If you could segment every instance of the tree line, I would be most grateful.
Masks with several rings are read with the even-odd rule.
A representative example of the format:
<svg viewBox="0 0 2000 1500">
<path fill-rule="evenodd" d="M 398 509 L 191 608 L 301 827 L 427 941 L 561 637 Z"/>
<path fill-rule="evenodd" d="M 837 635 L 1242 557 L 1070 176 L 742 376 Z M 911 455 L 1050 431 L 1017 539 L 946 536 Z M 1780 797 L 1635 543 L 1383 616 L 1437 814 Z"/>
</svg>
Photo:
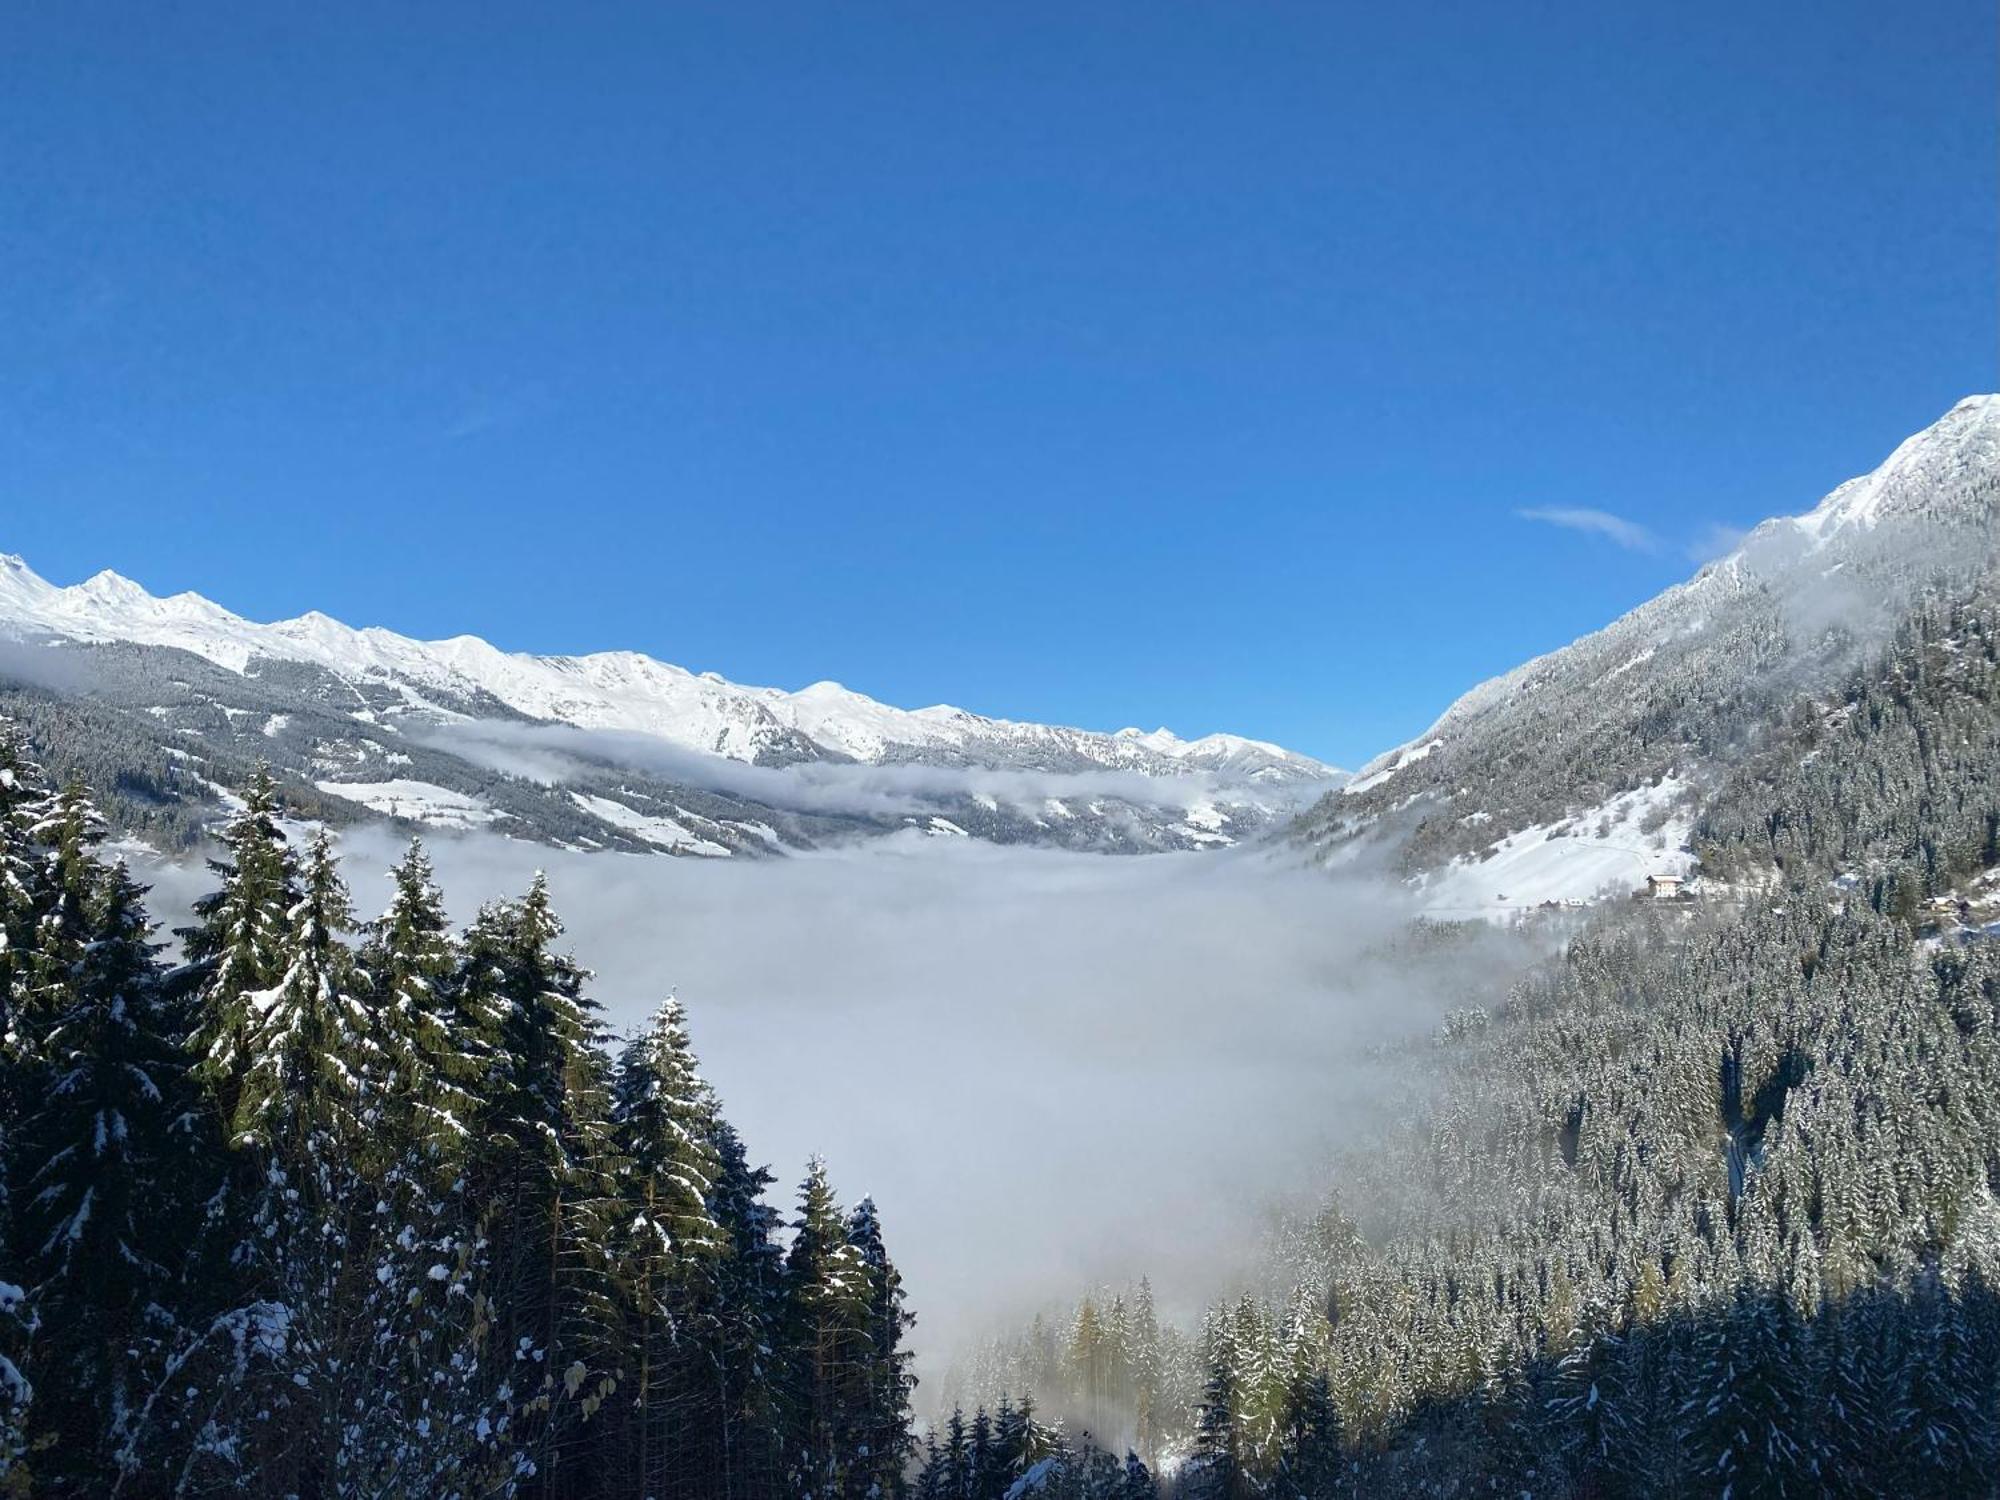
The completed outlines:
<svg viewBox="0 0 2000 1500">
<path fill-rule="evenodd" d="M 388 909 L 359 922 L 325 831 L 293 842 L 269 774 L 255 776 L 220 838 L 222 854 L 171 965 L 131 872 L 99 851 L 103 823 L 81 783 L 51 787 L 14 729 L 0 722 L 0 1255 L 0 1494 L 106 1496 L 484 1497 L 845 1500 L 903 1495 L 911 1456 L 909 1314 L 872 1202 L 843 1210 L 821 1161 L 810 1164 L 788 1223 L 697 1069 L 681 1007 L 671 998 L 630 1038 L 608 1036 L 542 880 L 454 932 L 421 843 L 396 865 Z"/>
</svg>

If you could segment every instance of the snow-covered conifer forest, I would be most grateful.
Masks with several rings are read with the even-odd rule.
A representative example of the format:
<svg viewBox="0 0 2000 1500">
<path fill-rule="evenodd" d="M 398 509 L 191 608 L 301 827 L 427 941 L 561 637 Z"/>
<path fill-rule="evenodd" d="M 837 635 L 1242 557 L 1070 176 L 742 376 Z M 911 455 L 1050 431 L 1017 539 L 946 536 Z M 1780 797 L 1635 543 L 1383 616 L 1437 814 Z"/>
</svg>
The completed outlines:
<svg viewBox="0 0 2000 1500">
<path fill-rule="evenodd" d="M 10 725 L 0 735 L 8 1254 L 4 1467 L 24 1494 L 379 1496 L 868 1494 L 894 1492 L 911 1448 L 905 1300 L 871 1203 L 842 1204 L 823 1163 L 810 1163 L 794 1197 L 776 1197 L 699 1073 L 676 1001 L 612 1047 L 545 883 L 484 909 L 463 933 L 450 930 L 422 843 L 411 843 L 384 913 L 358 919 L 325 834 L 293 848 L 268 779 L 250 782 L 173 966 L 128 869 L 94 851 L 104 829 L 86 787 L 48 782 Z"/>
</svg>

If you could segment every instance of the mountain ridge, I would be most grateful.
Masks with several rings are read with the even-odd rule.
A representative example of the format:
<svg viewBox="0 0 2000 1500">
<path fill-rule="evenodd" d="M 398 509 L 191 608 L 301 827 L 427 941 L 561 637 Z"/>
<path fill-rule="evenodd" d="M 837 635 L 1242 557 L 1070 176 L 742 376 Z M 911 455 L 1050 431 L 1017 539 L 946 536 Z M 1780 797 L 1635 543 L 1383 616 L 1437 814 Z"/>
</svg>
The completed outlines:
<svg viewBox="0 0 2000 1500">
<path fill-rule="evenodd" d="M 905 830 L 1103 852 L 1203 849 L 1235 844 L 1283 823 L 1313 790 L 1337 783 L 1343 772 L 1271 743 L 1223 733 L 1186 740 L 1166 730 L 1103 732 L 986 717 L 948 705 L 902 710 L 824 680 L 795 691 L 742 685 L 625 650 L 569 656 L 506 652 L 471 634 L 424 642 L 378 627 L 354 628 L 318 611 L 265 625 L 190 592 L 162 598 L 109 569 L 68 587 L 48 583 L 18 556 L 0 557 L 0 636 L 20 644 L 0 666 L 0 702 L 62 741 L 54 757 L 86 770 L 125 822 L 191 842 L 258 761 L 269 760 L 323 816 L 384 817 L 444 829 L 481 828 L 570 847 L 715 856 L 758 855 Z"/>
<path fill-rule="evenodd" d="M 1187 740 L 1167 729 L 1106 732 L 981 715 L 946 703 L 902 710 L 824 679 L 797 690 L 741 684 L 625 649 L 571 655 L 504 651 L 474 634 L 424 641 L 379 627 L 353 627 L 317 610 L 270 623 L 254 622 L 192 591 L 161 597 L 108 568 L 70 587 L 48 583 L 18 554 L 0 554 L 0 622 L 74 639 L 164 646 L 187 650 L 240 675 L 258 656 L 317 664 L 339 673 L 438 686 L 458 697 L 481 690 L 520 713 L 581 728 L 627 730 L 656 735 L 683 748 L 751 763 L 786 759 L 784 735 L 802 735 L 824 754 L 875 764 L 911 757 L 896 752 L 922 749 L 975 753 L 981 743 L 1039 741 L 1111 769 L 1218 768 L 1229 765 L 1277 779 L 1325 779 L 1338 769 L 1268 741 L 1220 732 Z"/>
<path fill-rule="evenodd" d="M 1418 882 L 1471 869 L 1520 841 L 1589 843 L 1577 830 L 1615 817 L 1622 800 L 1650 791 L 1648 817 L 1691 835 L 1693 815 L 1777 702 L 1834 689 L 1868 652 L 1885 643 L 1927 592 L 1968 595 L 1990 588 L 2000 510 L 2000 394 L 1964 397 L 1934 423 L 1903 441 L 1875 468 L 1840 484 L 1804 513 L 1775 516 L 1748 532 L 1734 549 L 1602 627 L 1470 688 L 1418 736 L 1373 758 L 1293 823 L 1291 834 L 1319 859 L 1334 860 L 1362 840 L 1388 839 L 1404 873 Z M 1661 855 L 1687 855 L 1688 848 L 1662 841 Z M 1543 888 L 1578 896 L 1559 882 Z"/>
</svg>

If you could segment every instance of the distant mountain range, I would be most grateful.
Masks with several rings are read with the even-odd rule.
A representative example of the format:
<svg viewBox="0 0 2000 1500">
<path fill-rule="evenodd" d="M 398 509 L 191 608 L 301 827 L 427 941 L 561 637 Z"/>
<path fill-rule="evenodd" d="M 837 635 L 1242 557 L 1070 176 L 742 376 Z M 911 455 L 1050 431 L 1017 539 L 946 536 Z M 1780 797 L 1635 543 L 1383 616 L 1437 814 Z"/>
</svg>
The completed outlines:
<svg viewBox="0 0 2000 1500">
<path fill-rule="evenodd" d="M 624 651 L 573 657 L 507 653 L 469 635 L 431 643 L 318 615 L 260 625 L 193 593 L 161 599 L 113 572 L 57 588 L 14 557 L 0 557 L 0 711 L 23 719 L 52 761 L 85 772 L 120 823 L 168 847 L 196 842 L 257 763 L 272 764 L 303 811 L 339 823 L 379 817 L 440 829 L 480 829 L 567 847 L 708 856 L 763 855 L 900 832 L 1107 852 L 1209 849 L 1285 832 L 1319 861 L 1388 857 L 1440 914 L 1490 914 L 1633 889 L 1648 875 L 1695 872 L 1712 819 L 1800 705 L 1835 694 L 1928 602 L 1988 598 L 2000 538 L 2000 395 L 1969 398 L 1806 514 L 1764 522 L 1731 553 L 1600 631 L 1472 689 L 1423 734 L 1349 775 L 1277 745 L 1225 734 L 1186 741 L 1165 730 L 1106 733 L 989 718 L 952 707 L 899 710 L 827 681 L 794 691 L 745 686 Z"/>
<path fill-rule="evenodd" d="M 323 816 L 381 815 L 438 827 L 479 827 L 568 846 L 707 855 L 760 853 L 912 828 L 935 834 L 1123 852 L 1229 845 L 1281 822 L 1342 773 L 1282 747 L 1227 734 L 1186 741 L 1165 730 L 1106 733 L 989 718 L 952 707 L 899 710 L 826 681 L 795 692 L 740 685 L 624 651 L 574 657 L 506 653 L 473 636 L 426 643 L 380 629 L 354 629 L 320 613 L 263 625 L 192 593 L 160 598 L 111 571 L 69 588 L 50 585 L 18 557 L 0 557 L 0 637 L 18 644 L 0 659 L 0 705 L 29 719 L 71 761 L 88 764 L 117 812 L 142 829 L 189 840 L 248 766 L 266 760 L 324 799 Z"/>
<path fill-rule="evenodd" d="M 1293 836 L 1328 863 L 1384 852 L 1448 914 L 1502 911 L 1635 889 L 1649 873 L 1685 873 L 1697 862 L 1719 805 L 1741 797 L 1743 778 L 1790 773 L 1761 752 L 1796 731 L 1800 715 L 1841 712 L 1840 697 L 1923 608 L 1990 606 L 2000 545 L 2000 395 L 1972 396 L 1898 447 L 1875 471 L 1839 486 L 1809 513 L 1764 522 L 1727 555 L 1601 630 L 1471 689 L 1417 739 L 1377 757 L 1297 820 Z M 1792 759 L 1813 753 L 1801 733 Z"/>
</svg>

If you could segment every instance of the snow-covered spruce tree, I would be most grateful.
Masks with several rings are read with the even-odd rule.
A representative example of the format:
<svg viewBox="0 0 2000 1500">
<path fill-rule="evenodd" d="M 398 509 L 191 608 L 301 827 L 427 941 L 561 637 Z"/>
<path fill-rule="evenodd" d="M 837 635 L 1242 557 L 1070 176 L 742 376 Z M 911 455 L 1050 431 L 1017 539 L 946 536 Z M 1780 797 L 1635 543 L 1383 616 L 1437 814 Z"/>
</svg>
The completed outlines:
<svg viewBox="0 0 2000 1500">
<path fill-rule="evenodd" d="M 865 1410 L 873 1344 L 870 1334 L 871 1292 L 868 1270 L 851 1238 L 821 1158 L 813 1157 L 801 1186 L 786 1267 L 786 1336 L 796 1363 L 790 1462 L 792 1487 L 802 1500 L 845 1500 L 858 1473 L 866 1473 L 865 1435 L 856 1429 L 856 1418 Z"/>
<path fill-rule="evenodd" d="M 1244 1500 L 1251 1492 L 1251 1481 L 1244 1471 L 1243 1440 L 1237 1410 L 1239 1387 L 1234 1322 L 1226 1312 L 1218 1317 L 1208 1339 L 1208 1373 L 1196 1422 L 1194 1450 L 1187 1466 L 1190 1493 L 1200 1500 Z"/>
<path fill-rule="evenodd" d="M 717 1493 L 722 1466 L 717 1441 L 722 1423 L 716 1376 L 718 1330 L 717 1262 L 729 1247 L 710 1205 L 722 1164 L 713 1142 L 714 1099 L 699 1075 L 679 1002 L 670 997 L 620 1055 L 613 1085 L 612 1132 L 619 1163 L 618 1189 L 624 1204 L 611 1246 L 624 1316 L 630 1378 L 613 1410 L 616 1442 L 630 1492 L 666 1499 Z"/>
<path fill-rule="evenodd" d="M 91 934 L 87 911 L 103 872 L 91 852 L 103 834 L 103 822 L 83 785 L 72 777 L 61 790 L 22 807 L 29 845 L 38 851 L 28 877 L 25 906 L 29 930 L 17 970 L 12 1037 L 18 1059 L 30 1070 L 29 1079 L 48 1064 L 45 1046 L 48 1028 L 69 1002 Z M 33 1080 L 28 1086 L 38 1092 L 42 1083 Z"/>
<path fill-rule="evenodd" d="M 766 1168 L 751 1165 L 738 1132 L 718 1113 L 711 1115 L 710 1140 L 719 1168 L 708 1201 L 710 1213 L 724 1236 L 725 1251 L 714 1265 L 716 1320 L 714 1348 L 706 1352 L 716 1393 L 718 1478 L 714 1493 L 726 1500 L 756 1500 L 784 1494 L 790 1407 L 796 1364 L 784 1339 L 786 1279 L 784 1250 L 777 1241 L 782 1216 L 763 1196 L 774 1180 Z"/>
<path fill-rule="evenodd" d="M 362 1355 L 377 1389 L 364 1420 L 350 1422 L 343 1436 L 343 1481 L 361 1494 L 391 1482 L 442 1495 L 508 1494 L 527 1474 L 527 1459 L 515 1447 L 509 1369 L 494 1352 L 490 1218 L 469 1192 L 466 1169 L 494 1051 L 483 1026 L 464 1004 L 460 959 L 426 853 L 417 840 L 391 873 L 393 892 L 387 911 L 367 928 L 356 966 L 355 988 L 366 1017 L 354 1165 L 359 1172 L 347 1221 L 353 1258 L 370 1272 L 360 1286 L 378 1348 Z"/>
<path fill-rule="evenodd" d="M 25 741 L 15 724 L 0 718 L 0 1043 L 11 1044 L 14 1011 L 31 947 L 42 850 L 32 831 L 36 815 L 49 793 L 40 768 L 31 758 Z"/>
<path fill-rule="evenodd" d="M 226 922 L 231 941 L 215 952 L 217 972 L 205 989 L 199 1074 L 213 1092 L 237 1190 L 215 1231 L 234 1274 L 234 1298 L 221 1317 L 266 1308 L 260 1354 L 220 1380 L 204 1415 L 183 1414 L 183 1425 L 216 1435 L 199 1446 L 213 1459 L 193 1471 L 206 1482 L 221 1484 L 251 1476 L 274 1492 L 328 1492 L 342 1461 L 343 1427 L 352 1404 L 370 1394 L 357 1352 L 373 1334 L 366 1326 L 365 1259 L 354 1240 L 365 1192 L 358 1165 L 359 1111 L 370 1048 L 357 998 L 353 955 L 343 939 L 355 924 L 326 833 L 316 836 L 297 878 L 266 798 L 258 794 L 230 827 L 235 862 L 222 892 L 203 905 Z M 293 886 L 290 905 L 268 926 L 280 881 Z M 261 971 L 267 982 L 253 989 L 242 982 Z"/>
<path fill-rule="evenodd" d="M 44 801 L 48 790 L 21 734 L 13 723 L 0 718 L 0 1488 L 19 1488 L 25 1481 L 26 1424 L 33 1395 L 32 1383 L 24 1372 L 35 1314 L 22 1282 L 28 1274 L 21 1265 L 12 1220 L 18 1162 L 15 1136 L 18 1117 L 33 1100 L 30 1078 L 34 1070 L 24 1066 L 15 1022 L 30 960 L 42 850 L 31 832 L 34 811 Z"/>
<path fill-rule="evenodd" d="M 108 1493 L 134 1455 L 134 1418 L 181 1334 L 177 1316 L 183 1253 L 203 1192 L 190 1146 L 188 1061 L 164 1001 L 157 955 L 141 894 L 122 864 L 108 869 L 86 859 L 64 858 L 63 879 L 82 885 L 74 918 L 81 936 L 74 968 L 61 986 L 43 985 L 36 993 L 43 1089 L 18 1126 L 19 1238 L 40 1325 L 29 1369 L 42 1395 L 32 1411 L 36 1478 L 58 1492 Z M 69 835 L 89 824 L 73 808 L 63 825 Z"/>
<path fill-rule="evenodd" d="M 210 864 L 222 883 L 217 890 L 194 904 L 195 925 L 181 931 L 187 982 L 193 986 L 194 1036 L 197 1069 L 226 1135 L 233 1135 L 241 1115 L 241 1093 L 254 1056 L 250 1039 L 260 1020 L 251 997 L 269 991 L 287 971 L 291 916 L 299 899 L 295 859 L 278 821 L 277 791 L 268 770 L 259 770 L 244 794 L 244 804 L 219 836 L 228 857 Z"/>
<path fill-rule="evenodd" d="M 314 835 L 300 872 L 298 896 L 285 914 L 278 952 L 283 967 L 273 986 L 244 994 L 243 1065 L 227 1132 L 232 1149 L 249 1148 L 283 1168 L 317 1169 L 337 1161 L 342 1171 L 352 1170 L 351 1154 L 359 1141 L 365 1079 L 376 1070 L 377 1047 L 359 991 L 360 979 L 347 937 L 356 927 L 349 896 L 336 864 L 329 835 L 323 829 Z"/>
<path fill-rule="evenodd" d="M 384 1072 L 349 935 L 356 926 L 328 837 L 322 830 L 310 844 L 276 948 L 283 969 L 267 988 L 243 992 L 242 1066 L 226 1131 L 240 1189 L 222 1214 L 233 1295 L 176 1353 L 148 1409 L 147 1445 L 153 1452 L 180 1445 L 185 1485 L 272 1495 L 310 1494 L 334 1500 L 415 1493 L 461 1500 L 509 1493 L 525 1467 L 511 1440 L 511 1413 L 487 1347 L 484 1243 L 455 1200 L 442 1203 L 408 1163 L 420 1154 L 415 1142 L 369 1141 L 371 1092 Z"/>
<path fill-rule="evenodd" d="M 372 1130 L 399 1147 L 414 1142 L 434 1181 L 444 1189 L 461 1176 L 481 1104 L 479 1096 L 494 1059 L 489 1020 L 472 1012 L 460 981 L 461 961 L 428 856 L 420 840 L 413 839 L 403 859 L 391 871 L 393 890 L 389 906 L 369 928 L 360 955 L 360 968 L 376 1046 L 367 1116 Z"/>
<path fill-rule="evenodd" d="M 862 1271 L 866 1301 L 861 1373 L 850 1401 L 856 1456 L 849 1492 L 861 1496 L 891 1497 L 903 1494 L 903 1477 L 915 1450 L 910 1423 L 910 1401 L 917 1382 L 912 1367 L 913 1356 L 903 1342 L 916 1317 L 908 1311 L 900 1277 L 886 1250 L 877 1210 L 872 1198 L 864 1197 L 849 1216 L 846 1236 Z M 1019 1409 L 1022 1454 L 1029 1462 L 1042 1456 L 1035 1445 L 1041 1430 L 1033 1421 L 1030 1401 L 1024 1398 Z"/>
<path fill-rule="evenodd" d="M 523 898 L 485 907 L 466 934 L 461 985 L 473 1013 L 493 1017 L 495 1048 L 471 1169 L 473 1201 L 488 1224 L 492 1248 L 495 1358 L 502 1361 L 519 1411 L 516 1428 L 537 1471 L 534 1484 L 542 1495 L 585 1494 L 596 1478 L 593 1465 L 611 1459 L 583 1435 L 583 1428 L 620 1385 L 623 1330 L 608 1261 L 616 1203 L 607 1074 L 596 1004 L 584 994 L 588 973 L 554 947 L 562 932 L 541 874 Z"/>
</svg>

